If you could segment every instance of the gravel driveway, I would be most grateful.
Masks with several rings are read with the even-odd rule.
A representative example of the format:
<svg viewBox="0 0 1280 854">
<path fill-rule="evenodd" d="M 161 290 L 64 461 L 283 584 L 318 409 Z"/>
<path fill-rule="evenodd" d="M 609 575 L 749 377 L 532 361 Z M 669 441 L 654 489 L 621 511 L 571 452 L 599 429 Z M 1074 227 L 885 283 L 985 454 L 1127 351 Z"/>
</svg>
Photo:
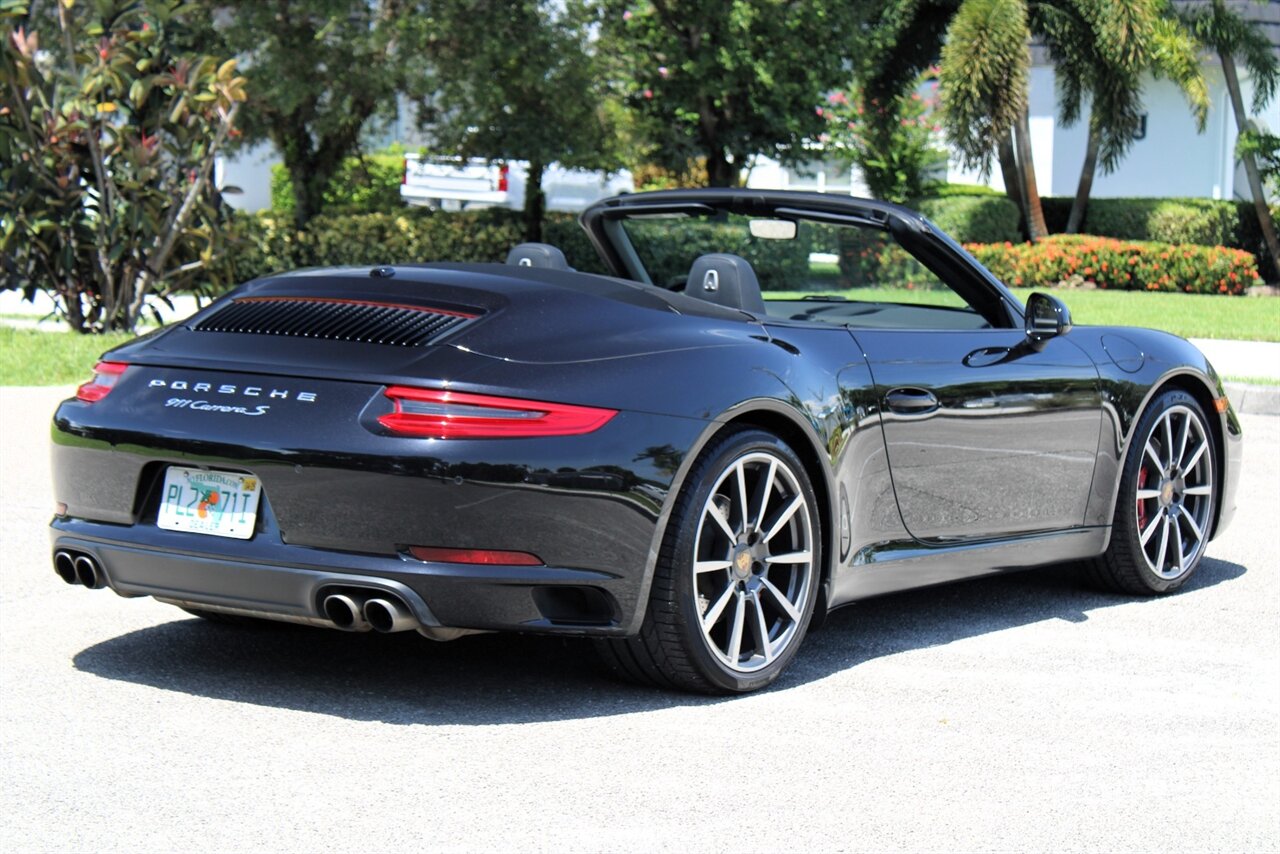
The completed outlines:
<svg viewBox="0 0 1280 854">
<path fill-rule="evenodd" d="M 1267 851 L 1280 849 L 1280 534 L 1280 417 L 1245 416 L 1246 460 L 1240 512 L 1187 590 L 1170 598 L 1139 601 L 1082 590 L 1069 569 L 1023 573 L 861 603 L 834 614 L 775 689 L 746 698 L 714 700 L 621 686 L 601 676 L 587 647 L 558 640 L 487 635 L 439 645 L 414 636 L 349 635 L 301 627 L 223 628 L 155 603 L 65 586 L 48 565 L 47 417 L 66 390 L 2 388 L 0 394 L 3 578 L 0 606 L 0 850 L 18 851 L 322 850 L 771 851 L 814 850 Z"/>
</svg>

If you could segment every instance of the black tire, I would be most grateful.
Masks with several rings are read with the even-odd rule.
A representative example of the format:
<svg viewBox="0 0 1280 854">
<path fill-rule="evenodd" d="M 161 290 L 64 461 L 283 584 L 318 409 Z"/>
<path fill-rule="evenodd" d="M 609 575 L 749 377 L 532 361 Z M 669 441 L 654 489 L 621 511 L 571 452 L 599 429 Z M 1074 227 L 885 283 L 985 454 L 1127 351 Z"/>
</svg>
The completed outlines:
<svg viewBox="0 0 1280 854">
<path fill-rule="evenodd" d="M 1183 586 L 1194 573 L 1204 555 L 1215 517 L 1219 492 L 1219 468 L 1214 432 L 1201 406 L 1190 394 L 1176 389 L 1163 392 L 1152 401 L 1137 423 L 1123 466 L 1109 546 L 1105 553 L 1085 565 L 1087 577 L 1096 585 L 1112 591 L 1148 596 L 1171 592 Z"/>
<path fill-rule="evenodd" d="M 797 652 L 811 620 L 820 579 L 822 533 L 816 498 L 803 465 L 788 444 L 762 430 L 744 429 L 721 434 L 704 449 L 690 471 L 670 517 L 659 554 L 643 623 L 637 637 L 597 641 L 603 659 L 618 674 L 633 681 L 709 694 L 727 694 L 751 692 L 775 682 Z"/>
</svg>

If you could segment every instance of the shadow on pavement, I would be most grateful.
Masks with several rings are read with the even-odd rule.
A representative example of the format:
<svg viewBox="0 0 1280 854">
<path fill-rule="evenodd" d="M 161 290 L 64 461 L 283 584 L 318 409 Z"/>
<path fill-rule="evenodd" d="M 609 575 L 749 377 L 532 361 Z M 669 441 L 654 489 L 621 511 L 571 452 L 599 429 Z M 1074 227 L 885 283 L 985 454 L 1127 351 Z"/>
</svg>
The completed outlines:
<svg viewBox="0 0 1280 854">
<path fill-rule="evenodd" d="M 515 635 L 480 635 L 438 644 L 411 633 L 355 635 L 286 624 L 224 625 L 193 618 L 136 631 L 89 647 L 74 657 L 75 667 L 93 675 L 206 697 L 393 724 L 476 725 L 576 719 L 733 701 L 637 687 L 611 680 L 585 640 Z M 872 659 L 1047 620 L 1087 621 L 1089 611 L 1119 604 L 1141 604 L 1145 601 L 1082 588 L 1074 569 L 1058 567 L 1010 574 L 868 600 L 831 614 L 822 628 L 811 635 L 774 692 L 818 680 Z M 1237 564 L 1207 558 L 1179 596 L 1242 576 L 1247 569 Z"/>
</svg>

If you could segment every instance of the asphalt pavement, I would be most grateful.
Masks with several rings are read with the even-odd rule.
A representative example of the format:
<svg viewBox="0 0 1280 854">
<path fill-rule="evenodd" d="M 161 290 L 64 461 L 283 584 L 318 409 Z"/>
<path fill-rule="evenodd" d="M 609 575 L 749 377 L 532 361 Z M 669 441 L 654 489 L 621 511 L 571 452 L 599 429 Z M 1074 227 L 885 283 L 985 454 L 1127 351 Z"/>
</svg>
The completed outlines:
<svg viewBox="0 0 1280 854">
<path fill-rule="evenodd" d="M 610 682 L 582 643 L 533 637 L 479 636 L 439 645 L 413 635 L 359 636 L 295 626 L 222 627 L 156 603 L 62 584 L 50 568 L 46 526 L 51 513 L 46 419 L 66 389 L 0 388 L 0 521 L 4 584 L 0 588 L 0 850 L 11 852 L 414 850 L 449 851 L 1276 851 L 1280 846 L 1280 594 L 1275 578 L 1280 550 L 1280 418 L 1245 415 L 1246 453 L 1239 513 L 1186 590 L 1174 596 L 1140 601 L 1083 589 L 1070 568 L 1026 572 L 867 601 L 838 612 L 809 639 L 783 681 L 764 694 L 713 700 Z"/>
</svg>

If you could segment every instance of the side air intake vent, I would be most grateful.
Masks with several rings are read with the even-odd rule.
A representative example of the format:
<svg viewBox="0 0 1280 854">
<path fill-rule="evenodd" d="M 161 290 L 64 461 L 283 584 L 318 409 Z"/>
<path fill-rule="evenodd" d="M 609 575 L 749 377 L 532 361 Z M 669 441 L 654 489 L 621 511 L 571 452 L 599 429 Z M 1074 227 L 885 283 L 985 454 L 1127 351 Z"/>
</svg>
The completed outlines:
<svg viewBox="0 0 1280 854">
<path fill-rule="evenodd" d="M 476 315 L 442 309 L 347 299 L 295 297 L 246 297 L 234 301 L 194 327 L 197 331 L 274 335 L 403 346 L 423 346 L 475 319 Z"/>
</svg>

